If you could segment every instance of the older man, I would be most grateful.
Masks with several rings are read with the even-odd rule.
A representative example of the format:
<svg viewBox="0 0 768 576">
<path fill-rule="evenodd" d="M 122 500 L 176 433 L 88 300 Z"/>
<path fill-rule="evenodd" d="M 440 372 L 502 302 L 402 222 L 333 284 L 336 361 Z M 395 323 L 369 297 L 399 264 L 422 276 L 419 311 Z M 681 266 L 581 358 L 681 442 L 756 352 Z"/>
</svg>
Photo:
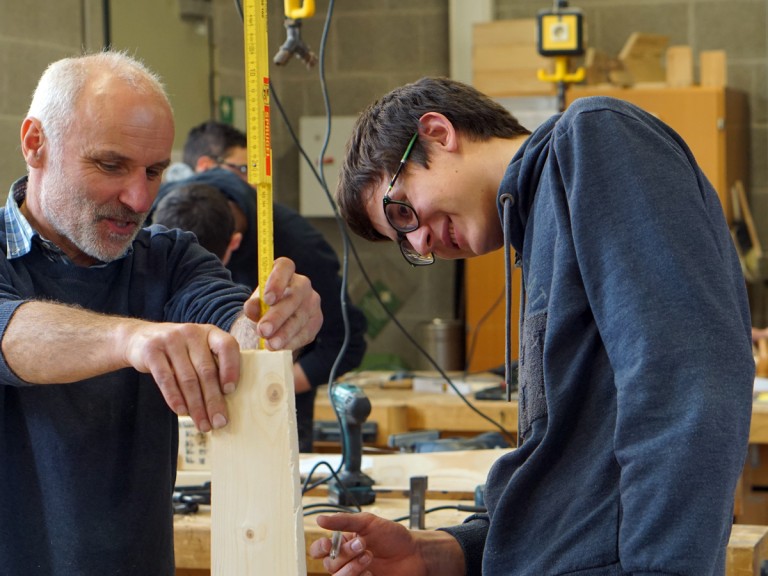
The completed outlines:
<svg viewBox="0 0 768 576">
<path fill-rule="evenodd" d="M 7 251 L 0 258 L 0 492 L 0 565 L 4 574 L 170 575 L 174 573 L 171 498 L 178 445 L 177 414 L 189 414 L 201 431 L 226 426 L 228 416 L 223 395 L 233 390 L 239 376 L 239 347 L 251 347 L 262 336 L 270 349 L 298 349 L 314 339 L 322 321 L 318 298 L 306 277 L 295 274 L 291 260 L 277 260 L 267 284 L 251 296 L 249 289 L 233 283 L 218 259 L 200 247 L 189 233 L 142 227 L 170 158 L 174 129 L 171 107 L 158 78 L 139 62 L 123 54 L 106 52 L 56 61 L 42 75 L 21 130 L 21 147 L 29 174 L 13 183 L 6 206 L 0 213 L 0 243 Z M 260 317 L 259 297 L 272 307 Z"/>
</svg>

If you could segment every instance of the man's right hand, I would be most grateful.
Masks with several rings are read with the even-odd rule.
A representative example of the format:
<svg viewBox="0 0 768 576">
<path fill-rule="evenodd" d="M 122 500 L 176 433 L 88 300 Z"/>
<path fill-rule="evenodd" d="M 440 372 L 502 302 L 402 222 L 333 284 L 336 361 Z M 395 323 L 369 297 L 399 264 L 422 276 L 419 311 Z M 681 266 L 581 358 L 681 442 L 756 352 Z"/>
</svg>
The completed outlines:
<svg viewBox="0 0 768 576">
<path fill-rule="evenodd" d="M 168 406 L 179 415 L 189 414 L 198 429 L 205 432 L 225 426 L 229 419 L 224 395 L 235 390 L 239 378 L 240 364 L 240 348 L 234 336 L 212 325 L 137 322 L 130 331 L 124 355 L 128 363 L 140 372 L 152 374 Z"/>
<path fill-rule="evenodd" d="M 31 301 L 19 306 L 8 325 L 0 345 L 9 368 L 23 381 L 39 385 L 76 382 L 128 367 L 153 376 L 169 407 L 178 414 L 189 414 L 202 432 L 227 424 L 228 414 L 223 395 L 234 390 L 240 374 L 240 347 L 233 336 L 213 325 L 162 323 L 100 314 L 78 308 L 54 303 Z"/>
<path fill-rule="evenodd" d="M 464 576 L 464 559 L 459 543 L 446 532 L 432 531 L 411 531 L 400 524 L 368 513 L 347 514 L 341 513 L 331 516 L 319 515 L 316 523 L 324 529 L 344 531 L 342 544 L 336 559 L 330 559 L 331 542 L 329 538 L 321 538 L 311 544 L 310 554 L 313 558 L 322 559 L 325 569 L 336 576 Z"/>
</svg>

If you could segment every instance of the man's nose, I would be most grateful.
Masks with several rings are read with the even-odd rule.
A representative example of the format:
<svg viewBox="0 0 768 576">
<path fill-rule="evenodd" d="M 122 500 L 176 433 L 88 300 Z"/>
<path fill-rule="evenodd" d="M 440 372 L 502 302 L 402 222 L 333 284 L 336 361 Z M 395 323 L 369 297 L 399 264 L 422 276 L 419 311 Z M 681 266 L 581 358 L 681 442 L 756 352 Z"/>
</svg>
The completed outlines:
<svg viewBox="0 0 768 576">
<path fill-rule="evenodd" d="M 433 247 L 433 236 L 428 226 L 423 225 L 413 231 L 405 234 L 406 237 L 416 251 L 417 252 L 422 255 L 426 255 L 434 252 Z"/>
<path fill-rule="evenodd" d="M 145 172 L 141 170 L 137 170 L 134 174 L 132 174 L 120 197 L 121 202 L 137 213 L 147 213 L 151 208 L 159 185 L 153 187 Z"/>
</svg>

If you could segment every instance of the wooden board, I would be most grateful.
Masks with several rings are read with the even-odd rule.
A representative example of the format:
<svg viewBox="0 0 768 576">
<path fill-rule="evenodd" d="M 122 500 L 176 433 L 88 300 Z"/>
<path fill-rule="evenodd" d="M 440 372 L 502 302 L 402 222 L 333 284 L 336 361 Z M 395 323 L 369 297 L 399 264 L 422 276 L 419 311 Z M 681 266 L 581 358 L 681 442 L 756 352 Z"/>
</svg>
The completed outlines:
<svg viewBox="0 0 768 576">
<path fill-rule="evenodd" d="M 677 45 L 668 48 L 666 54 L 666 82 L 668 86 L 675 87 L 685 87 L 693 85 L 693 59 L 691 46 L 686 45 Z"/>
<path fill-rule="evenodd" d="M 728 545 L 726 561 L 726 576 L 760 576 L 762 562 L 768 559 L 768 526 L 734 525 L 732 531 Z"/>
<path fill-rule="evenodd" d="M 539 81 L 536 72 L 540 69 L 551 70 L 551 61 L 538 53 L 536 46 L 536 20 L 532 18 L 503 20 L 474 24 L 473 31 L 472 64 L 473 77 L 472 83 L 479 90 L 492 97 L 501 96 L 517 96 L 551 95 L 556 92 L 553 83 Z"/>
<path fill-rule="evenodd" d="M 666 74 L 662 62 L 668 43 L 668 36 L 635 32 L 631 34 L 620 53 L 619 58 L 625 69 L 631 76 L 634 83 L 659 82 L 666 82 Z"/>
<path fill-rule="evenodd" d="M 298 459 L 298 446 L 291 353 L 250 350 L 241 352 L 241 376 L 237 391 L 227 397 L 230 422 L 228 426 L 212 433 L 212 505 L 211 564 L 213 576 L 227 576 L 253 574 L 272 574 L 284 576 L 305 576 L 306 568 L 303 522 Z"/>
<path fill-rule="evenodd" d="M 703 51 L 699 53 L 700 67 L 700 86 L 723 88 L 727 86 L 727 59 L 726 52 L 722 50 L 713 50 L 711 51 Z"/>
</svg>

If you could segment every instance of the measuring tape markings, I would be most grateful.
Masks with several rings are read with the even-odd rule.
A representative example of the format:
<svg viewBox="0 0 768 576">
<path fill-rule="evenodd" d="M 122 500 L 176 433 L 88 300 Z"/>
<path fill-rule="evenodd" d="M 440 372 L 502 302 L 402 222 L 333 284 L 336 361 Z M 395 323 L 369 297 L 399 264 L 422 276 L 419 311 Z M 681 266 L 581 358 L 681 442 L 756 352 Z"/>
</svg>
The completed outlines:
<svg viewBox="0 0 768 576">
<path fill-rule="evenodd" d="M 248 169 L 248 181 L 256 190 L 257 220 L 257 231 L 258 279 L 259 287 L 265 286 L 273 265 L 274 257 L 272 175 L 271 159 L 272 161 L 270 122 L 269 67 L 267 24 L 267 0 L 243 0 L 244 28 L 247 139 L 249 144 L 247 148 Z M 265 313 L 268 307 L 261 298 L 261 313 Z M 265 347 L 262 340 L 260 347 Z"/>
</svg>

